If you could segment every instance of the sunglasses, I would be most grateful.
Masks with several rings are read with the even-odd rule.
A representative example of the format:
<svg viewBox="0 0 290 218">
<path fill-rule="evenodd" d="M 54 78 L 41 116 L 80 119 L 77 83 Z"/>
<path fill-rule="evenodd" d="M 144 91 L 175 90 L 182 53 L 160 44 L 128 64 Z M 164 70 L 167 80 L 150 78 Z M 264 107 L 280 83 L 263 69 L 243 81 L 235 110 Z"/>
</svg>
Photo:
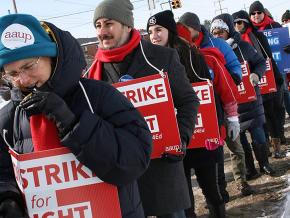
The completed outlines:
<svg viewBox="0 0 290 218">
<path fill-rule="evenodd" d="M 263 12 L 258 11 L 256 12 L 252 12 L 251 15 L 254 15 L 258 14 L 259 15 L 263 13 Z"/>
<path fill-rule="evenodd" d="M 243 21 L 236 21 L 238 22 L 234 22 L 234 24 L 238 24 L 239 25 L 243 24 Z"/>
<path fill-rule="evenodd" d="M 284 23 L 290 21 L 290 19 L 285 19 L 281 22 Z"/>
</svg>

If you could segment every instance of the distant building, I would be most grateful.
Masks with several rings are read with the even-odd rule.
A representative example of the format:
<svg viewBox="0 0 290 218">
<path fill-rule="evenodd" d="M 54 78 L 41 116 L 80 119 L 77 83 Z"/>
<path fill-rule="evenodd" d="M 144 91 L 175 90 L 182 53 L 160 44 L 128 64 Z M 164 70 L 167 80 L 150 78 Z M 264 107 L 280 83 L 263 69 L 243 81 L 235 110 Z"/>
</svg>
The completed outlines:
<svg viewBox="0 0 290 218">
<path fill-rule="evenodd" d="M 94 59 L 98 46 L 98 39 L 95 37 L 91 38 L 81 38 L 77 39 L 79 43 L 82 48 L 87 62 L 87 66 L 89 67 L 92 63 Z"/>
</svg>

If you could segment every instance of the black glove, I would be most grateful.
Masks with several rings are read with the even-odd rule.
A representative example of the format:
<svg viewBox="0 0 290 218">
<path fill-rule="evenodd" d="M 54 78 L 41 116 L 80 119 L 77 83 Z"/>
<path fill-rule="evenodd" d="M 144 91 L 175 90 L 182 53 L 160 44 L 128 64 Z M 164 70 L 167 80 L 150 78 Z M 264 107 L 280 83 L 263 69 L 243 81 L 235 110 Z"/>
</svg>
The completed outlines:
<svg viewBox="0 0 290 218">
<path fill-rule="evenodd" d="M 170 162 L 175 162 L 182 161 L 184 158 L 186 154 L 186 144 L 184 143 L 183 142 L 181 148 L 181 152 L 180 154 L 176 154 L 166 153 L 166 152 L 162 154 L 162 159 L 167 161 Z"/>
<path fill-rule="evenodd" d="M 25 110 L 28 116 L 39 114 L 43 113 L 48 119 L 53 120 L 56 124 L 59 134 L 61 138 L 70 130 L 75 122 L 75 116 L 69 108 L 62 98 L 61 98 L 56 94 L 52 92 L 33 91 L 32 93 L 25 97 L 19 106 Z"/>
<path fill-rule="evenodd" d="M 290 54 L 290 44 L 285 46 L 284 45 L 283 49 L 286 53 Z"/>
<path fill-rule="evenodd" d="M 0 218 L 25 218 L 29 216 L 25 215 L 24 214 L 24 210 L 22 210 L 16 201 L 12 199 L 4 199 L 0 204 Z"/>
</svg>

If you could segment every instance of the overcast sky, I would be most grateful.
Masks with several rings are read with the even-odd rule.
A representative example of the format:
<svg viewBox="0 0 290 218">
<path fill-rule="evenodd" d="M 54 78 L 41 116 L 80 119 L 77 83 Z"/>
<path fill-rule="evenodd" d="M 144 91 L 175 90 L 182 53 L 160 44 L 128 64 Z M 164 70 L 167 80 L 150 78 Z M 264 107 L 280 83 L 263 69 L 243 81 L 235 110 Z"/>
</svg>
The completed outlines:
<svg viewBox="0 0 290 218">
<path fill-rule="evenodd" d="M 70 31 L 75 38 L 86 37 L 95 37 L 95 31 L 92 23 L 93 13 L 96 6 L 102 0 L 19 0 L 15 0 L 17 5 L 18 13 L 26 13 L 31 14 L 41 20 L 46 20 L 53 23 L 63 29 Z M 219 6 L 216 2 L 218 0 L 181 0 L 182 4 L 182 8 L 173 10 L 176 19 L 184 13 L 189 11 L 197 14 L 202 22 L 206 19 L 210 20 L 215 16 L 220 13 Z M 135 28 L 146 28 L 146 24 L 149 16 L 154 14 L 162 10 L 169 9 L 168 3 L 163 3 L 169 0 L 155 0 L 156 9 L 150 11 L 147 4 L 148 0 L 131 0 L 134 6 Z M 262 0 L 263 5 L 270 10 L 276 21 L 281 22 L 281 15 L 288 9 L 290 9 L 290 0 Z M 253 1 L 254 0 L 221 0 L 221 5 L 224 12 L 232 13 L 245 8 L 248 12 L 248 8 Z M 12 0 L 1 0 L 0 13 L 0 17 L 9 13 L 14 13 L 13 2 Z"/>
</svg>

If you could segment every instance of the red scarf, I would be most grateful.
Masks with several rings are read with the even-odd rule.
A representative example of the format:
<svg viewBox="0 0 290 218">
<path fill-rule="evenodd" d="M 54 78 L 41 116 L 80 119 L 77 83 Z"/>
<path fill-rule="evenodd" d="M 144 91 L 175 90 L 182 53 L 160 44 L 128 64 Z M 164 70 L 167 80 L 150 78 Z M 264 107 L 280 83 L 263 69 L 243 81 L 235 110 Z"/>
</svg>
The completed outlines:
<svg viewBox="0 0 290 218">
<path fill-rule="evenodd" d="M 178 36 L 184 39 L 185 41 L 186 39 L 187 44 L 188 42 L 190 46 L 193 46 L 194 44 L 192 41 L 191 33 L 190 33 L 189 29 L 185 27 L 185 26 L 180 23 L 179 23 L 176 25 L 177 31 Z"/>
<path fill-rule="evenodd" d="M 246 31 L 241 36 L 243 40 L 251 44 L 252 46 L 253 44 L 253 43 L 249 35 L 252 31 L 252 27 L 248 27 Z"/>
<path fill-rule="evenodd" d="M 120 62 L 137 47 L 141 39 L 141 36 L 139 32 L 135 29 L 133 29 L 132 36 L 129 42 L 121 47 L 107 50 L 104 50 L 99 48 L 95 56 L 95 61 L 92 66 L 88 76 L 90 79 L 101 80 L 102 78 L 102 63 L 115 62 Z"/>
<path fill-rule="evenodd" d="M 264 30 L 266 27 L 267 26 L 270 24 L 274 23 L 274 19 L 273 21 L 269 16 L 265 14 L 264 19 L 261 23 L 255 23 L 253 20 L 252 22 L 254 26 L 255 26 L 260 30 Z"/>
<path fill-rule="evenodd" d="M 31 130 L 32 142 L 34 146 L 34 151 L 39 151 L 52 149 L 62 147 L 62 146 L 59 139 L 57 129 L 54 122 L 47 119 L 44 115 L 40 114 L 41 115 L 34 115 L 30 117 L 30 126 Z"/>
<path fill-rule="evenodd" d="M 194 40 L 194 44 L 199 48 L 200 48 L 200 46 L 204 37 L 204 35 L 202 31 L 200 31 L 197 39 Z"/>
</svg>

